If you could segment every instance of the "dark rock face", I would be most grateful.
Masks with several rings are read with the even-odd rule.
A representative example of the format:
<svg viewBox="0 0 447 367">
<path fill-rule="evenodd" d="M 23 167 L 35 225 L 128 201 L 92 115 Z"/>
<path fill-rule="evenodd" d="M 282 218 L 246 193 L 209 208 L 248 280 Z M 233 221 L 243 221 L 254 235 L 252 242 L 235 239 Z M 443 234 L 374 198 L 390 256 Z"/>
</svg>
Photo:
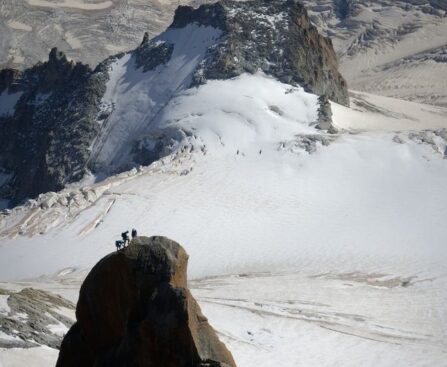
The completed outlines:
<svg viewBox="0 0 447 367">
<path fill-rule="evenodd" d="M 159 65 L 167 63 L 170 59 L 174 48 L 172 44 L 163 43 L 159 44 L 153 41 L 148 40 L 147 34 L 145 34 L 143 41 L 140 46 L 136 49 L 134 53 L 135 57 L 135 61 L 137 68 L 143 67 L 143 71 L 146 72 L 154 69 Z"/>
<path fill-rule="evenodd" d="M 94 267 L 82 285 L 76 312 L 77 321 L 63 340 L 57 365 L 58 367 L 75 366 L 163 366 L 167 367 L 188 366 L 236 366 L 230 353 L 219 340 L 188 289 L 186 273 L 188 256 L 182 247 L 169 239 L 161 237 L 138 237 L 124 251 L 107 256 Z"/>
<path fill-rule="evenodd" d="M 294 0 L 280 1 L 258 0 L 242 2 L 224 0 L 212 5 L 203 5 L 197 10 L 187 7 L 179 7 L 171 27 L 183 27 L 187 24 L 195 22 L 201 25 L 219 27 L 223 32 L 222 41 L 211 51 L 210 55 L 196 72 L 195 83 L 199 84 L 209 79 L 225 79 L 237 76 L 245 72 L 253 73 L 260 70 L 284 82 L 301 86 L 313 93 L 327 95 L 329 99 L 347 106 L 349 102 L 346 82 L 338 71 L 338 62 L 330 39 L 323 37 L 311 23 L 306 10 L 303 5 Z"/>
<path fill-rule="evenodd" d="M 43 192 L 60 190 L 67 183 L 82 179 L 89 156 L 89 146 L 100 129 L 96 121 L 97 107 L 105 90 L 106 76 L 101 72 L 93 73 L 87 66 L 77 63 L 69 62 L 63 54 L 54 49 L 50 53 L 48 62 L 39 64 L 21 73 L 14 71 L 2 71 L 0 79 L 0 88 L 10 93 L 22 93 L 16 105 L 14 115 L 0 117 L 0 166 L 5 170 L 13 173 L 14 177 L 9 183 L 0 188 L 0 196 L 8 197 L 14 205 L 26 198 L 36 196 Z"/>
<path fill-rule="evenodd" d="M 4 93 L 3 92 L 8 90 L 11 92 L 16 92 L 18 88 L 18 81 L 21 78 L 22 74 L 19 70 L 11 69 L 2 69 L 4 70 L 0 70 L 0 93 Z"/>
</svg>

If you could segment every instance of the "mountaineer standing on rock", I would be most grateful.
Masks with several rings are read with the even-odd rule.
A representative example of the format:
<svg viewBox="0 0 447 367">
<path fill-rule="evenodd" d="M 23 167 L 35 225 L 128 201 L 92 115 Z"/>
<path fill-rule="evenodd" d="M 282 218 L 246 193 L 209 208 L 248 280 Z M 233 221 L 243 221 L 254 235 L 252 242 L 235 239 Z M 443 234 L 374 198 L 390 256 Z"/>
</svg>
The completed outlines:
<svg viewBox="0 0 447 367">
<path fill-rule="evenodd" d="M 134 229 L 132 229 L 131 235 L 132 239 L 136 238 L 137 236 L 137 231 L 134 227 Z"/>
<path fill-rule="evenodd" d="M 129 234 L 128 236 L 129 231 L 126 231 L 122 233 L 121 236 L 124 243 L 124 247 L 127 245 L 125 244 L 129 244 Z"/>
<path fill-rule="evenodd" d="M 124 245 L 124 242 L 122 240 L 119 240 L 115 241 L 115 244 L 118 252 Z"/>
</svg>

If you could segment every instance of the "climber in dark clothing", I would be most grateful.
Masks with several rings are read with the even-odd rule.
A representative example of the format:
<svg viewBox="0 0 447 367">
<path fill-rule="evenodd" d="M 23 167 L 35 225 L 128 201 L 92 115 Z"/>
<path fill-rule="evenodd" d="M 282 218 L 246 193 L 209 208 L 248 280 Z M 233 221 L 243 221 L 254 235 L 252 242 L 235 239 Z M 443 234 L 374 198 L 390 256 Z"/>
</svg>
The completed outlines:
<svg viewBox="0 0 447 367">
<path fill-rule="evenodd" d="M 131 235 L 133 240 L 136 236 L 137 238 L 137 230 L 136 229 L 132 229 Z"/>
<path fill-rule="evenodd" d="M 124 246 L 124 242 L 121 240 L 117 240 L 115 243 L 117 250 L 118 251 Z"/>
<path fill-rule="evenodd" d="M 125 231 L 127 232 L 123 232 L 121 235 L 122 239 L 124 243 L 124 246 L 127 244 L 125 243 L 129 244 L 129 234 L 128 236 L 129 231 Z"/>
</svg>

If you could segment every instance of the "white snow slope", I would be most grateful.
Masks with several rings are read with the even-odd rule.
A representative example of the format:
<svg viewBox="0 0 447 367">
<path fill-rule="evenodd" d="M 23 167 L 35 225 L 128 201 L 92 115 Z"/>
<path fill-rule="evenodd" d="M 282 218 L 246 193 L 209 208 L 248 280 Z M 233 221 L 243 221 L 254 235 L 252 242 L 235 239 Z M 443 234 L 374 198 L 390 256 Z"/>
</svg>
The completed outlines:
<svg viewBox="0 0 447 367">
<path fill-rule="evenodd" d="M 211 81 L 196 89 L 183 89 L 186 72 L 171 82 L 159 71 L 137 74 L 131 67 L 131 57 L 116 60 L 106 96 L 114 104 L 110 134 L 104 138 L 99 156 L 105 164 L 120 164 L 121 157 L 108 154 L 109 146 L 126 155 L 125 143 L 142 135 L 157 136 L 163 133 L 173 136 L 173 153 L 148 167 L 132 170 L 93 184 L 87 180 L 57 193 L 48 193 L 0 217 L 0 280 L 12 282 L 28 278 L 45 289 L 62 277 L 61 287 L 51 286 L 56 292 L 74 294 L 66 279 L 76 279 L 114 248 L 114 242 L 123 230 L 136 227 L 141 235 L 165 235 L 181 243 L 190 255 L 189 274 L 194 293 L 241 367 L 264 366 L 447 366 L 447 270 L 446 225 L 447 210 L 446 109 L 360 93 L 354 95 L 351 109 L 333 104 L 334 120 L 341 132 L 331 135 L 313 128 L 317 117 L 317 97 L 258 73 L 224 81 Z M 20 365 L 24 352 L 0 351 L 0 362 L 7 366 Z M 52 364 L 56 355 L 37 350 L 42 366 Z M 181 51 L 174 60 L 185 58 L 188 71 L 198 60 Z M 130 134 L 119 144 L 113 139 L 118 130 Z M 171 72 L 178 69 L 173 63 L 162 67 Z M 208 43 L 195 28 L 199 42 Z M 148 83 L 152 80 L 167 81 L 164 85 Z"/>
<path fill-rule="evenodd" d="M 111 165 L 118 166 L 129 162 L 128 154 L 131 148 L 131 143 L 138 137 L 148 133 L 153 126 L 153 121 L 166 106 L 175 93 L 186 89 L 191 83 L 191 75 L 205 55 L 208 48 L 214 44 L 221 34 L 220 30 L 210 27 L 199 26 L 192 24 L 184 28 L 178 29 L 169 29 L 156 38 L 154 42 L 174 44 L 173 53 L 169 61 L 165 64 L 160 65 L 153 70 L 144 73 L 142 68 L 136 70 L 135 59 L 130 52 L 110 66 L 110 79 L 107 86 L 107 91 L 103 99 L 103 105 L 113 111 L 102 134 L 97 140 L 93 148 L 97 164 L 105 169 Z"/>
</svg>

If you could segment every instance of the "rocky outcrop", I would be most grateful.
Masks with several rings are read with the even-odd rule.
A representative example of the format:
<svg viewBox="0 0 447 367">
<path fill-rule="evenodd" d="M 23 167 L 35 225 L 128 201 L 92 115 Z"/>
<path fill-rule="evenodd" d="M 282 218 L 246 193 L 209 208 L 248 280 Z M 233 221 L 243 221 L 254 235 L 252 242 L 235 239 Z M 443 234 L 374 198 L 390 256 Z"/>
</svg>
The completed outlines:
<svg viewBox="0 0 447 367">
<path fill-rule="evenodd" d="M 10 199 L 12 206 L 29 197 L 34 197 L 43 192 L 60 190 L 67 183 L 81 179 L 85 173 L 85 168 L 90 154 L 89 148 L 99 129 L 96 118 L 100 99 L 105 90 L 106 77 L 100 72 L 93 73 L 87 66 L 69 61 L 63 54 L 54 49 L 50 53 L 48 62 L 40 64 L 22 73 L 15 71 L 3 71 L 1 74 L 0 89 L 4 83 L 5 93 L 15 93 L 20 96 L 11 114 L 6 116 L 0 116 L 0 166 L 4 171 L 12 173 L 13 179 L 0 188 L 0 196 Z"/>
<path fill-rule="evenodd" d="M 138 237 L 124 250 L 110 255 L 101 260 L 91 271 L 82 285 L 76 312 L 77 321 L 63 340 L 57 365 L 58 367 L 81 366 L 162 366 L 166 367 L 195 366 L 235 366 L 232 356 L 211 327 L 187 287 L 187 267 L 188 255 L 180 245 L 164 237 Z"/>
<path fill-rule="evenodd" d="M 325 95 L 321 95 L 318 100 L 319 104 L 318 115 L 318 119 L 316 127 L 322 130 L 326 130 L 330 133 L 336 133 L 337 131 L 333 124 L 332 117 L 332 112 L 331 105 L 327 96 Z"/>
<path fill-rule="evenodd" d="M 70 302 L 57 295 L 52 294 L 48 292 L 31 288 L 25 288 L 17 292 L 0 288 L 0 298 L 5 297 L 8 310 L 0 309 L 0 348 L 27 348 L 36 347 L 40 345 L 46 345 L 52 348 L 59 348 L 63 335 L 68 329 L 73 322 L 74 309 L 74 305 Z"/>
<path fill-rule="evenodd" d="M 147 33 L 145 33 L 142 42 L 139 47 L 135 51 L 135 61 L 137 68 L 142 67 L 145 72 L 155 69 L 158 65 L 165 64 L 171 58 L 173 50 L 173 45 L 165 43 L 158 43 L 153 40 L 149 40 L 149 37 Z"/>
<path fill-rule="evenodd" d="M 211 51 L 210 55 L 197 71 L 195 75 L 196 84 L 202 83 L 208 79 L 225 79 L 237 76 L 245 72 L 253 73 L 260 70 L 287 83 L 304 87 L 307 91 L 321 95 L 325 93 L 332 101 L 348 106 L 349 100 L 346 82 L 338 71 L 338 62 L 331 40 L 319 34 L 317 28 L 311 23 L 306 10 L 302 4 L 294 0 L 281 1 L 257 0 L 243 2 L 224 0 L 213 5 L 203 5 L 196 10 L 190 7 L 179 7 L 171 27 L 181 28 L 187 24 L 194 23 L 220 28 L 223 32 L 222 41 Z"/>
</svg>

